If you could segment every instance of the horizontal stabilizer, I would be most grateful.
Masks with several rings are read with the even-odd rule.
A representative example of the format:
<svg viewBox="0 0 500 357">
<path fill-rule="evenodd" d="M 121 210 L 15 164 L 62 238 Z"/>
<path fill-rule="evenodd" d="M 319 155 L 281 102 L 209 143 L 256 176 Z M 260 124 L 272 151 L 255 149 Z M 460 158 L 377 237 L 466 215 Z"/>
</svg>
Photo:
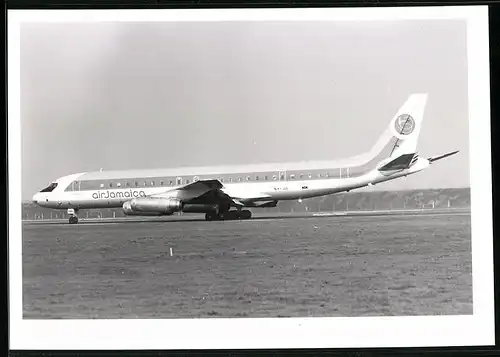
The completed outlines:
<svg viewBox="0 0 500 357">
<path fill-rule="evenodd" d="M 397 171 L 407 169 L 410 165 L 411 164 L 415 154 L 404 154 L 400 156 L 399 156 L 393 160 L 386 164 L 380 168 L 379 167 L 379 171 Z"/>
<path fill-rule="evenodd" d="M 459 152 L 459 150 L 458 150 L 451 152 L 441 155 L 430 157 L 428 159 L 429 162 L 431 163 L 453 155 Z"/>
</svg>

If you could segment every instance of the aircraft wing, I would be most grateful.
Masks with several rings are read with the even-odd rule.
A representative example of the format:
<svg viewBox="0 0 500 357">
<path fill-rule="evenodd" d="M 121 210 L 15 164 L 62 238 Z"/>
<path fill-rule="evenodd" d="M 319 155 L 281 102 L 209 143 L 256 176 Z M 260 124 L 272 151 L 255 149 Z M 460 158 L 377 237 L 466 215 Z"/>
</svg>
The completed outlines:
<svg viewBox="0 0 500 357">
<path fill-rule="evenodd" d="M 189 200 L 197 198 L 205 195 L 210 192 L 214 193 L 219 191 L 223 188 L 223 184 L 218 180 L 199 180 L 179 187 L 173 188 L 161 193 L 150 195 L 150 197 L 155 198 L 160 198 L 171 197 L 173 196 L 182 200 Z"/>
<path fill-rule="evenodd" d="M 198 180 L 198 181 L 187 184 L 176 189 L 179 193 L 177 197 L 183 200 L 188 200 L 196 198 L 204 195 L 211 192 L 219 192 L 223 188 L 223 184 L 218 180 Z"/>
<path fill-rule="evenodd" d="M 215 180 L 201 180 L 158 194 L 149 196 L 158 198 L 165 197 L 172 197 L 173 190 L 175 193 L 175 197 L 187 203 L 209 204 L 228 203 L 234 206 L 245 206 L 245 203 L 261 198 L 265 198 L 264 194 L 257 197 L 237 197 L 233 196 L 224 189 L 224 185 L 218 180 L 214 179 Z"/>
</svg>

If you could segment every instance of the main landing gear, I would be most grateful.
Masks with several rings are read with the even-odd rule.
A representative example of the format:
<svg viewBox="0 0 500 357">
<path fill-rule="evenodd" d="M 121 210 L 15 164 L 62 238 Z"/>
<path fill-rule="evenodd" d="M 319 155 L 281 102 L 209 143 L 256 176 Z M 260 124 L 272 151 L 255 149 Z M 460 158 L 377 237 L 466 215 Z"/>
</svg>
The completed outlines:
<svg viewBox="0 0 500 357">
<path fill-rule="evenodd" d="M 69 219 L 69 223 L 72 224 L 76 224 L 78 223 L 78 219 L 77 214 L 78 210 L 76 209 L 68 209 L 67 211 L 68 215 L 70 215 Z"/>
<path fill-rule="evenodd" d="M 230 211 L 215 213 L 217 212 L 212 212 L 206 213 L 205 218 L 208 221 L 214 221 L 233 220 L 250 219 L 251 217 L 251 212 L 248 210 L 238 210 L 234 211 Z"/>
</svg>

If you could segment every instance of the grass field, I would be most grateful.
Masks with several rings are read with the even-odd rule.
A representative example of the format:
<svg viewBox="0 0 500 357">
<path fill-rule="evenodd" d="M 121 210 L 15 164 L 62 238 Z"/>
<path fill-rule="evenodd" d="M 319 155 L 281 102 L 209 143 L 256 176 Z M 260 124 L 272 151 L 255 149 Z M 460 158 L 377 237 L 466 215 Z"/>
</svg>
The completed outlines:
<svg viewBox="0 0 500 357">
<path fill-rule="evenodd" d="M 73 318 L 137 318 L 342 316 L 472 314 L 472 291 L 470 214 L 456 214 L 360 217 L 317 217 L 218 222 L 195 221 L 110 223 L 23 225 L 23 293 L 24 319 Z"/>
</svg>

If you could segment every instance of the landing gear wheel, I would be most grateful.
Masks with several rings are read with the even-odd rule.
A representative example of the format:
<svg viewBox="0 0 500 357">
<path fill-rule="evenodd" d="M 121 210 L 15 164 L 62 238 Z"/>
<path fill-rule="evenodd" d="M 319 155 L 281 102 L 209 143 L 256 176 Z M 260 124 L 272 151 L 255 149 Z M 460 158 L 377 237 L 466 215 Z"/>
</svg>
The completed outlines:
<svg viewBox="0 0 500 357">
<path fill-rule="evenodd" d="M 77 215 L 78 209 L 76 208 L 68 208 L 67 212 L 69 216 L 69 222 L 70 224 L 74 224 L 78 223 L 78 219 Z"/>
<path fill-rule="evenodd" d="M 224 221 L 229 219 L 228 214 L 228 212 L 219 212 L 217 218 L 220 221 Z"/>
<path fill-rule="evenodd" d="M 251 217 L 251 212 L 248 210 L 245 210 L 241 211 L 230 211 L 215 213 L 217 212 L 210 212 L 205 214 L 205 220 L 208 221 L 222 221 L 229 220 L 250 219 Z"/>
<path fill-rule="evenodd" d="M 243 210 L 239 212 L 238 213 L 238 219 L 250 219 L 252 215 L 251 212 L 252 211 L 247 210 Z"/>
<path fill-rule="evenodd" d="M 207 221 L 211 221 L 215 220 L 216 216 L 217 217 L 215 213 L 214 212 L 210 212 L 205 214 L 205 220 Z"/>
<path fill-rule="evenodd" d="M 235 211 L 228 211 L 224 213 L 224 220 L 235 220 L 239 219 L 239 212 Z"/>
</svg>

